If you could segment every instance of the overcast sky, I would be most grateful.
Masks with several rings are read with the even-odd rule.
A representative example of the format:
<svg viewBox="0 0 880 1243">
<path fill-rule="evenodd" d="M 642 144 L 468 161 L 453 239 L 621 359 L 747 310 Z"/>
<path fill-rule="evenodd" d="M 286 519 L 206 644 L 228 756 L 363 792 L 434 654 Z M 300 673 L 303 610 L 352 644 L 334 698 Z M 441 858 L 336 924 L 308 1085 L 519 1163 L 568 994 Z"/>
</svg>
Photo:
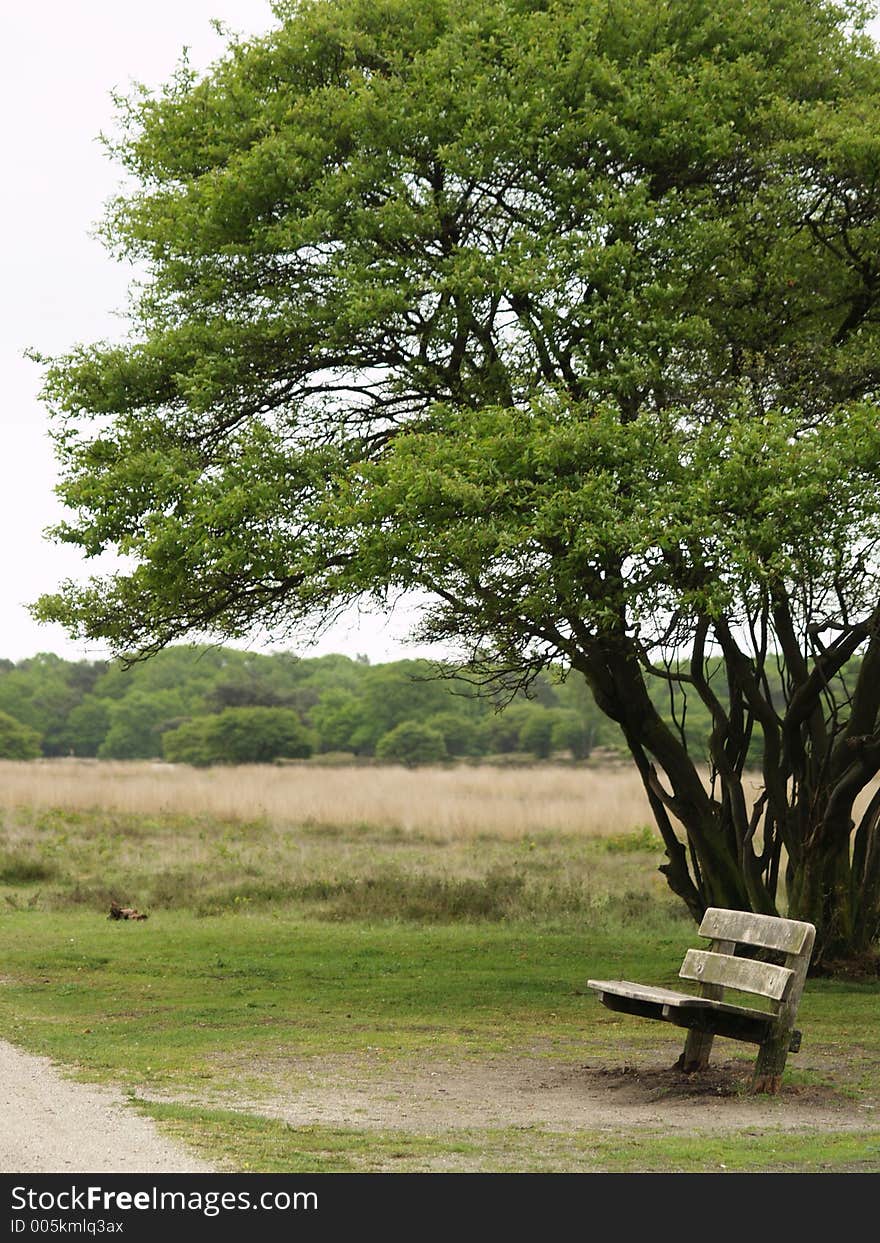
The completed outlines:
<svg viewBox="0 0 880 1243">
<path fill-rule="evenodd" d="M 59 627 L 36 625 L 25 605 L 66 578 L 84 578 L 92 570 L 74 549 L 51 544 L 42 533 L 62 515 L 53 491 L 56 474 L 45 414 L 37 398 L 41 369 L 21 356 L 29 346 L 51 354 L 120 332 L 114 312 L 123 306 L 130 270 L 113 262 L 91 234 L 122 174 L 107 157 L 96 136 L 113 127 L 112 91 L 138 81 L 155 86 L 169 78 L 185 45 L 194 67 L 205 67 L 222 53 L 224 41 L 214 33 L 209 20 L 216 18 L 238 33 L 260 33 L 275 21 L 265 0 L 38 0 L 4 6 L 0 104 L 3 118 L 2 305 L 0 312 L 0 365 L 3 383 L 0 500 L 3 536 L 0 576 L 0 658 L 17 660 L 49 650 L 70 659 L 102 657 L 103 647 L 70 640 Z M 305 655 L 336 651 L 367 654 L 373 662 L 428 653 L 403 642 L 409 627 L 405 610 L 390 621 L 370 616 L 336 627 L 315 646 L 288 640 L 285 644 L 251 644 L 254 648 L 286 646 Z"/>
<path fill-rule="evenodd" d="M 0 361 L 3 383 L 0 495 L 3 547 L 0 575 L 0 657 L 18 660 L 40 651 L 53 651 L 68 658 L 96 658 L 105 654 L 101 646 L 71 641 L 58 627 L 36 625 L 24 606 L 66 577 L 83 578 L 90 570 L 74 550 L 51 544 L 42 533 L 61 516 L 53 491 L 56 475 L 45 415 L 38 400 L 40 370 L 21 355 L 28 346 L 52 354 L 120 331 L 112 312 L 123 305 L 129 270 L 114 263 L 90 234 L 119 182 L 119 172 L 106 156 L 96 136 L 114 124 L 110 91 L 138 80 L 154 86 L 168 79 L 186 45 L 193 65 L 202 68 L 221 55 L 223 43 L 209 23 L 215 17 L 237 32 L 260 33 L 274 22 L 265 0 L 52 0 L 4 6 L 0 100 L 3 120 L 2 305 L 0 312 Z M 405 611 L 389 622 L 369 617 L 336 628 L 315 647 L 290 642 L 286 645 L 306 655 L 333 651 L 366 653 L 374 662 L 427 652 L 402 643 L 408 628 Z"/>
</svg>

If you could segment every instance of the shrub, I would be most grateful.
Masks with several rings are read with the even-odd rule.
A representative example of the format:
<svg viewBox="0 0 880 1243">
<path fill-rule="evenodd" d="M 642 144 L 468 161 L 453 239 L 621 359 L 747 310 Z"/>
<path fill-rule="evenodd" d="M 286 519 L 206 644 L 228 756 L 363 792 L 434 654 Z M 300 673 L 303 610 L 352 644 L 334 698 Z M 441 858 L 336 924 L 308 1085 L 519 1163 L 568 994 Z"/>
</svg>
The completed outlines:
<svg viewBox="0 0 880 1243">
<path fill-rule="evenodd" d="M 487 742 L 486 734 L 478 722 L 467 716 L 451 711 L 444 711 L 430 716 L 425 723 L 439 732 L 443 737 L 449 756 L 477 756 L 485 753 Z"/>
<path fill-rule="evenodd" d="M 448 758 L 447 748 L 442 734 L 436 729 L 428 725 L 415 721 L 404 721 L 384 735 L 377 744 L 375 754 L 378 759 L 395 761 L 408 766 L 438 762 Z"/>
<path fill-rule="evenodd" d="M 30 854 L 21 852 L 0 852 L 0 883 L 12 886 L 29 884 L 50 879 L 57 874 L 54 866 L 43 861 Z"/>
<path fill-rule="evenodd" d="M 573 710 L 560 709 L 552 713 L 551 747 L 553 751 L 569 751 L 575 760 L 584 760 L 590 755 L 593 743 L 593 732 L 580 714 Z"/>
<path fill-rule="evenodd" d="M 507 753 L 516 752 L 522 749 L 521 735 L 524 728 L 536 717 L 543 719 L 546 715 L 546 710 L 533 702 L 511 704 L 488 718 L 485 728 L 489 746 L 494 753 Z"/>
<path fill-rule="evenodd" d="M 0 711 L 0 758 L 24 760 L 36 758 L 41 754 L 41 738 L 38 732 L 4 712 Z"/>
<path fill-rule="evenodd" d="M 552 747 L 551 737 L 554 723 L 554 714 L 547 710 L 535 708 L 524 721 L 520 729 L 519 738 L 520 749 L 529 752 L 539 759 L 545 759 L 550 755 Z"/>
<path fill-rule="evenodd" d="M 166 759 L 201 766 L 216 764 L 266 763 L 281 758 L 305 758 L 311 755 L 314 748 L 312 735 L 303 725 L 298 714 L 292 709 L 256 707 L 229 708 L 215 715 L 194 718 L 163 735 L 163 751 Z"/>
</svg>

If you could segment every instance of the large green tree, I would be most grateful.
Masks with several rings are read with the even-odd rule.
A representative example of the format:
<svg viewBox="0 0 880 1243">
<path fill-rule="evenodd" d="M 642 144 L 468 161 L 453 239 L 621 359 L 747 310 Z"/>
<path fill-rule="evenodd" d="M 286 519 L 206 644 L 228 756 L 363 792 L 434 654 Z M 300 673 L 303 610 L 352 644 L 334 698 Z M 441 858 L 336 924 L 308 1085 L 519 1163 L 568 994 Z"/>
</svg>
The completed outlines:
<svg viewBox="0 0 880 1243">
<path fill-rule="evenodd" d="M 43 599 L 39 614 L 126 650 L 151 651 L 182 635 L 298 626 L 358 597 L 418 589 L 429 597 L 424 634 L 458 641 L 474 666 L 524 679 L 556 662 L 586 678 L 602 710 L 622 728 L 667 846 L 667 882 L 697 916 L 708 903 L 804 917 L 819 925 L 819 961 L 871 949 L 880 925 L 880 797 L 868 795 L 880 763 L 878 593 L 878 304 L 880 283 L 880 56 L 864 32 L 862 5 L 840 0 L 304 0 L 274 5 L 278 28 L 264 38 L 236 43 L 201 79 L 184 66 L 164 89 L 123 100 L 115 152 L 135 186 L 109 208 L 105 234 L 117 254 L 142 266 L 126 341 L 85 347 L 48 363 L 47 384 L 70 519 L 57 533 L 91 555 L 117 548 L 127 568 Z M 686 702 L 704 704 L 714 723 L 707 755 L 688 745 Z M 648 689 L 662 681 L 681 727 L 665 723 Z M 744 765 L 756 748 L 763 761 L 756 794 Z"/>
</svg>

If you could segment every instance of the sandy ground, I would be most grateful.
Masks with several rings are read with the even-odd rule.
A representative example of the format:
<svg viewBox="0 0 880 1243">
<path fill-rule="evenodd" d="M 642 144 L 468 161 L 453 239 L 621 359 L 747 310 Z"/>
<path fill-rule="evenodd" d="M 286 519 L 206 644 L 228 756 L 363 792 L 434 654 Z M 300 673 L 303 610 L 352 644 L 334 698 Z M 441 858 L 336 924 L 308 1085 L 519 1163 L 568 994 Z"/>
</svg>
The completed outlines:
<svg viewBox="0 0 880 1243">
<path fill-rule="evenodd" d="M 255 1074 L 276 1085 L 269 1095 L 207 1090 L 199 1099 L 143 1091 L 143 1099 L 186 1099 L 189 1103 L 224 1107 L 284 1120 L 293 1127 L 332 1126 L 423 1134 L 511 1127 L 542 1127 L 558 1132 L 638 1130 L 670 1134 L 755 1134 L 815 1131 L 870 1131 L 877 1135 L 876 1154 L 880 1170 L 880 1102 L 857 1101 L 828 1087 L 787 1085 L 778 1097 L 752 1096 L 746 1092 L 751 1067 L 740 1059 L 722 1060 L 701 1076 L 686 1076 L 672 1068 L 628 1063 L 614 1068 L 541 1057 L 497 1057 L 483 1060 L 421 1059 L 390 1063 L 369 1054 L 327 1058 L 242 1064 L 243 1077 Z M 211 1168 L 162 1137 L 151 1122 L 126 1105 L 123 1095 L 110 1089 L 83 1085 L 62 1077 L 47 1059 L 30 1056 L 0 1041 L 0 1172 L 208 1172 Z M 226 1083 L 238 1067 L 224 1065 Z"/>
<path fill-rule="evenodd" d="M 752 1068 L 742 1060 L 720 1060 L 701 1076 L 690 1076 L 663 1066 L 602 1066 L 534 1058 L 497 1058 L 477 1061 L 421 1060 L 385 1066 L 357 1056 L 303 1061 L 287 1090 L 280 1087 L 292 1069 L 289 1061 L 276 1067 L 279 1090 L 271 1095 L 224 1094 L 211 1103 L 283 1120 L 295 1127 L 313 1125 L 348 1126 L 426 1134 L 445 1130 L 539 1126 L 562 1130 L 632 1129 L 646 1128 L 671 1132 L 719 1134 L 741 1131 L 877 1130 L 880 1140 L 880 1106 L 853 1100 L 828 1088 L 788 1086 L 777 1096 L 751 1096 L 747 1090 Z M 271 1063 L 251 1064 L 241 1070 L 272 1075 Z"/>
<path fill-rule="evenodd" d="M 212 1169 L 160 1136 L 151 1122 L 125 1107 L 123 1095 L 113 1090 L 78 1084 L 62 1077 L 47 1059 L 24 1053 L 0 1040 L 0 1173 L 193 1173 L 208 1172 Z"/>
</svg>

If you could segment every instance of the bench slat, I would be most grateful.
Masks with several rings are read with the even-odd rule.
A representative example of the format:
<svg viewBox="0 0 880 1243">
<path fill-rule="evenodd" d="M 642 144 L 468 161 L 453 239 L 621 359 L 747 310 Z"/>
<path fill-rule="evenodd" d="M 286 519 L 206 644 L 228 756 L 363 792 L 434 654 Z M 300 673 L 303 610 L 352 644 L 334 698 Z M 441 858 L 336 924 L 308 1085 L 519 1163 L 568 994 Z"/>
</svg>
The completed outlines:
<svg viewBox="0 0 880 1243">
<path fill-rule="evenodd" d="M 767 1012 L 666 989 L 621 980 L 611 981 L 589 980 L 587 985 L 604 996 L 618 997 L 640 1002 L 650 1003 L 659 1007 L 657 1017 L 665 1017 L 661 1008 L 684 1011 L 691 1010 L 701 1010 L 708 1013 L 717 1012 L 743 1016 L 767 1022 L 774 1017 Z"/>
<path fill-rule="evenodd" d="M 793 970 L 767 963 L 700 950 L 688 949 L 679 974 L 683 978 L 722 986 L 765 996 L 778 1002 L 784 997 L 794 975 Z"/>
<path fill-rule="evenodd" d="M 814 928 L 810 923 L 721 908 L 708 908 L 705 913 L 699 931 L 700 935 L 713 939 L 729 940 L 759 947 L 772 949 L 787 953 L 799 954 L 804 948 L 808 936 Z"/>
<path fill-rule="evenodd" d="M 601 992 L 606 992 L 641 1000 L 656 1002 L 660 1004 L 677 1004 L 681 999 L 690 1000 L 698 1000 L 687 994 L 672 990 L 621 980 L 610 981 L 588 980 L 587 986 Z"/>
</svg>

